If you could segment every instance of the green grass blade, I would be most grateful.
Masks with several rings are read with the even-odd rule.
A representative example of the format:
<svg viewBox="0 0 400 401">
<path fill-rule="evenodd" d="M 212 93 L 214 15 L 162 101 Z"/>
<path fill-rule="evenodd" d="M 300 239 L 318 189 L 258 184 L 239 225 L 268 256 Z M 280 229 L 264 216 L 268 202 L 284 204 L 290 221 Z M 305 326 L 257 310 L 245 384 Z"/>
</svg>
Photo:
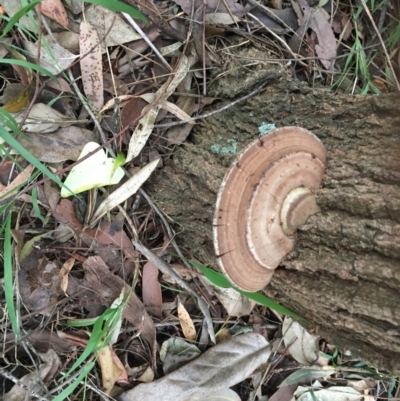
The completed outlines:
<svg viewBox="0 0 400 401">
<path fill-rule="evenodd" d="M 10 320 L 12 327 L 14 333 L 17 339 L 20 339 L 20 330 L 16 314 L 14 302 L 13 279 L 12 251 L 11 238 L 11 222 L 12 214 L 13 213 L 9 212 L 6 218 L 5 225 L 4 248 L 4 280 L 5 294 L 6 304 L 8 312 L 8 316 Z"/>
<path fill-rule="evenodd" d="M 66 374 L 67 377 L 94 352 L 101 348 L 105 345 L 103 340 L 109 328 L 109 323 L 116 311 L 116 309 L 107 309 L 96 321 L 93 328 L 90 338 L 83 352 L 75 362 Z"/>
<path fill-rule="evenodd" d="M 60 179 L 54 174 L 44 165 L 39 161 L 24 148 L 7 130 L 0 126 L 0 135 L 8 145 L 15 149 L 19 154 L 40 171 L 59 185 L 64 186 Z"/>
<path fill-rule="evenodd" d="M 85 0 L 85 2 L 99 5 L 114 11 L 117 11 L 126 13 L 130 15 L 134 18 L 144 21 L 146 21 L 147 20 L 145 16 L 137 10 L 130 6 L 121 2 L 114 0 Z"/>
<path fill-rule="evenodd" d="M 284 307 L 271 299 L 267 297 L 262 293 L 248 292 L 241 290 L 233 286 L 225 276 L 221 273 L 217 272 L 212 269 L 206 267 L 192 260 L 189 260 L 189 264 L 190 263 L 204 274 L 206 278 L 210 280 L 214 284 L 220 287 L 225 288 L 232 288 L 239 292 L 242 295 L 281 314 L 298 319 L 299 320 L 306 321 L 306 319 Z"/>
<path fill-rule="evenodd" d="M 37 188 L 33 188 L 31 193 L 32 199 L 32 203 L 34 211 L 37 217 L 41 220 L 43 224 L 45 223 L 45 219 L 42 215 L 39 207 L 38 202 Z"/>
<path fill-rule="evenodd" d="M 41 2 L 43 0 L 34 0 L 33 2 L 29 4 L 22 8 L 13 15 L 8 22 L 4 28 L 2 34 L 0 35 L 0 39 L 1 39 L 10 31 L 23 15 L 24 15 Z"/>
<path fill-rule="evenodd" d="M 54 398 L 53 397 L 52 401 L 62 401 L 66 399 L 77 387 L 81 382 L 89 373 L 93 368 L 96 362 L 92 361 L 83 368 L 77 379 L 66 388 L 58 395 Z"/>
<path fill-rule="evenodd" d="M 51 72 L 46 69 L 42 67 L 32 63 L 24 60 L 12 59 L 4 59 L 4 58 L 0 60 L 0 65 L 1 63 L 6 64 L 12 64 L 17 65 L 37 71 L 45 75 L 46 75 L 54 80 L 58 80 L 57 79 Z"/>
</svg>

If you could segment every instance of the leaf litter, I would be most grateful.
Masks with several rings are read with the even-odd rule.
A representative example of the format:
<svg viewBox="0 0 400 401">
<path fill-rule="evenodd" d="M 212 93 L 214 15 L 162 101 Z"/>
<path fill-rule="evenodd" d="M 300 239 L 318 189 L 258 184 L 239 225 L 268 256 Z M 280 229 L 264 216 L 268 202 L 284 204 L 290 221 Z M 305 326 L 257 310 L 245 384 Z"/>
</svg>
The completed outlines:
<svg viewBox="0 0 400 401">
<path fill-rule="evenodd" d="M 336 363 L 334 347 L 317 345 L 317 338 L 288 318 L 282 323 L 273 314 L 231 289 L 219 288 L 197 278 L 200 273 L 189 269 L 182 259 L 177 259 L 169 226 L 157 218 L 157 208 L 144 205 L 146 196 L 139 189 L 172 154 L 174 147 L 185 144 L 196 123 L 192 121 L 160 130 L 156 125 L 188 120 L 218 98 L 200 95 L 199 88 L 211 75 L 203 69 L 203 58 L 210 66 L 221 68 L 223 57 L 231 57 L 222 44 L 224 36 L 245 25 L 247 35 L 278 33 L 286 46 L 276 41 L 281 53 L 300 62 L 295 65 L 280 63 L 294 75 L 301 74 L 320 81 L 324 74 L 346 66 L 337 55 L 344 51 L 342 45 L 351 46 L 357 26 L 348 7 L 337 2 L 311 6 L 300 0 L 285 8 L 281 1 L 260 7 L 250 0 L 246 6 L 234 0 L 208 1 L 202 12 L 203 1 L 188 2 L 179 0 L 146 8 L 149 25 L 139 25 L 145 34 L 131 26 L 120 15 L 97 4 L 71 5 L 65 7 L 59 0 L 46 0 L 39 7 L 46 18 L 45 31 L 35 36 L 21 36 L 22 50 L 10 47 L 12 37 L 4 38 L 1 49 L 5 56 L 41 65 L 41 78 L 26 64 L 11 64 L 22 86 L 6 80 L 0 101 L 24 132 L 17 140 L 40 161 L 46 162 L 53 171 L 59 171 L 66 186 L 80 185 L 84 196 L 73 200 L 61 199 L 66 189 L 48 183 L 38 184 L 30 194 L 17 194 L 14 218 L 14 258 L 19 264 L 15 289 L 23 305 L 18 311 L 21 324 L 34 351 L 36 366 L 30 374 L 24 367 L 17 376 L 29 389 L 8 382 L 4 400 L 24 400 L 35 392 L 42 399 L 53 380 L 59 380 L 61 365 L 66 372 L 89 345 L 90 337 L 65 322 L 81 321 L 86 332 L 92 329 L 87 320 L 111 315 L 121 294 L 127 294 L 126 304 L 114 328 L 117 338 L 95 352 L 102 379 L 96 386 L 121 401 L 146 400 L 165 394 L 164 399 L 238 399 L 249 396 L 247 384 L 239 389 L 240 396 L 228 388 L 251 377 L 255 389 L 260 366 L 270 361 L 272 352 L 296 370 L 286 383 L 302 399 L 309 399 L 310 388 L 295 387 L 305 381 L 313 382 L 314 395 L 339 400 L 368 394 L 377 382 L 365 380 L 369 372 L 357 372 L 360 378 L 355 382 L 352 370 L 341 370 L 347 386 L 326 387 L 338 374 L 333 364 L 326 369 L 329 358 Z M 26 185 L 34 173 L 34 165 L 17 166 L 12 178 L 2 183 L 0 195 L 6 200 Z M 191 19 L 195 11 L 198 21 L 191 34 L 199 45 L 205 36 L 210 45 L 205 54 L 202 45 L 184 53 L 190 44 L 182 42 L 190 31 L 182 16 Z M 88 143 L 97 143 L 102 136 L 108 140 L 115 136 L 114 143 L 91 155 L 86 151 L 80 163 L 72 167 Z M 15 365 L 29 366 L 22 347 L 9 347 L 6 353 Z M 24 15 L 18 22 L 29 32 L 39 33 L 34 19 Z M 2 324 L 4 343 L 18 343 L 7 322 Z M 10 18 L 20 9 L 20 2 L 5 0 L 3 5 Z M 57 75 L 57 79 L 46 83 L 47 89 L 36 87 L 36 78 L 43 84 L 47 72 Z M 154 250 L 156 258 L 144 257 L 138 239 Z M 212 325 L 219 328 L 216 345 L 212 344 L 213 327 L 207 327 L 205 305 Z M 115 161 L 120 150 L 127 155 L 124 168 Z M 159 379 L 156 364 L 161 362 L 164 376 Z M 267 394 L 278 397 L 282 390 L 276 388 Z M 383 90 L 396 80 L 383 80 Z M 110 179 L 118 170 L 120 181 Z M 161 261 L 167 268 L 160 277 Z M 82 372 L 94 365 L 81 365 Z M 105 182 L 93 183 L 99 175 Z M 176 295 L 182 289 L 191 295 Z M 266 58 L 280 59 L 267 52 Z M 104 123 L 108 119 L 114 122 L 112 127 Z M 71 71 L 73 80 L 62 72 Z M 253 333 L 243 334 L 250 327 Z"/>
</svg>

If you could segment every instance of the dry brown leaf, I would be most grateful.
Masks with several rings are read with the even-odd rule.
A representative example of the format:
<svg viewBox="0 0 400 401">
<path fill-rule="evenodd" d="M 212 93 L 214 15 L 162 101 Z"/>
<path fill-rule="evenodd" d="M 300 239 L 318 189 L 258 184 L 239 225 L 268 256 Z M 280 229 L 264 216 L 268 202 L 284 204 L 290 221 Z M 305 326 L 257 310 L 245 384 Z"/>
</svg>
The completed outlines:
<svg viewBox="0 0 400 401">
<path fill-rule="evenodd" d="M 104 347 L 97 352 L 97 360 L 99 364 L 101 371 L 102 378 L 103 390 L 105 394 L 110 395 L 112 389 L 113 389 L 114 385 L 120 376 L 121 372 L 120 368 L 115 364 L 113 359 L 112 352 L 113 352 L 110 345 Z"/>
<path fill-rule="evenodd" d="M 51 19 L 57 22 L 65 28 L 68 28 L 68 19 L 67 14 L 61 0 L 45 0 L 40 3 L 40 9 L 42 13 Z"/>
<path fill-rule="evenodd" d="M 80 63 L 82 75 L 82 80 L 84 91 L 91 105 L 96 111 L 100 111 L 102 109 L 104 102 L 103 80 L 102 69 L 102 56 L 100 44 L 96 29 L 87 21 L 82 21 L 80 27 L 80 33 L 79 42 L 81 55 L 88 54 L 80 60 Z"/>
<path fill-rule="evenodd" d="M 62 162 L 68 160 L 77 160 L 85 144 L 96 140 L 96 136 L 93 132 L 86 129 L 74 126 L 59 128 L 55 133 L 30 133 L 26 135 L 28 139 L 27 141 L 24 137 L 18 137 L 17 140 L 23 146 L 39 160 L 43 162 L 53 163 Z"/>
<path fill-rule="evenodd" d="M 75 262 L 75 258 L 70 258 L 63 264 L 60 270 L 61 281 L 60 286 L 61 288 L 64 292 L 67 297 L 67 293 L 68 283 L 69 273 L 73 267 Z"/>
<path fill-rule="evenodd" d="M 155 334 L 155 327 L 151 318 L 147 313 L 142 303 L 128 285 L 119 277 L 113 274 L 101 258 L 97 257 L 89 257 L 83 264 L 85 275 L 83 286 L 93 289 L 100 297 L 103 304 L 109 307 L 112 301 L 119 297 L 122 291 L 131 294 L 123 313 L 123 318 L 127 320 L 135 326 L 148 343 L 152 351 L 152 355 L 154 359 L 156 347 Z"/>
<path fill-rule="evenodd" d="M 193 341 L 195 340 L 197 335 L 195 327 L 193 322 L 189 314 L 184 306 L 178 298 L 178 306 L 177 308 L 178 316 L 182 330 L 183 333 L 186 339 Z"/>
<path fill-rule="evenodd" d="M 76 216 L 72 202 L 64 198 L 53 213 L 54 217 L 61 223 L 67 225 L 73 229 L 85 244 L 86 244 L 95 250 L 104 248 L 105 245 L 112 245 L 122 250 L 128 259 L 135 259 L 136 253 L 133 246 L 126 233 L 122 230 L 120 231 L 112 230 L 110 221 L 102 221 L 99 228 L 91 229 L 84 229 L 83 224 L 79 222 Z"/>
<path fill-rule="evenodd" d="M 161 286 L 158 279 L 158 275 L 159 271 L 157 267 L 150 262 L 148 262 L 143 266 L 142 289 L 142 294 L 143 302 L 148 312 L 153 315 L 162 318 L 162 295 Z"/>
<path fill-rule="evenodd" d="M 132 135 L 129 145 L 128 153 L 125 161 L 128 162 L 138 155 L 146 143 L 148 138 L 153 130 L 154 124 L 157 117 L 158 113 L 175 90 L 178 85 L 186 75 L 188 73 L 190 66 L 188 58 L 186 56 L 182 56 L 173 77 L 172 81 L 168 82 L 168 81 L 158 90 L 154 96 L 157 101 L 156 105 L 149 104 L 145 109 L 146 115 L 141 119 Z"/>
<path fill-rule="evenodd" d="M 39 65 L 46 69 L 53 74 L 58 74 L 68 68 L 73 63 L 77 56 L 75 55 L 56 43 L 50 43 L 48 48 L 44 49 L 41 46 Z M 27 55 L 33 63 L 37 64 L 38 50 L 38 44 L 27 41 L 23 41 L 23 44 L 28 53 Z M 39 72 L 43 75 L 45 73 Z"/>
<path fill-rule="evenodd" d="M 5 194 L 11 195 L 12 192 L 19 188 L 20 185 L 27 181 L 31 174 L 34 169 L 34 165 L 28 165 L 8 186 L 1 190 L 0 191 L 0 198 L 2 198 Z"/>
</svg>

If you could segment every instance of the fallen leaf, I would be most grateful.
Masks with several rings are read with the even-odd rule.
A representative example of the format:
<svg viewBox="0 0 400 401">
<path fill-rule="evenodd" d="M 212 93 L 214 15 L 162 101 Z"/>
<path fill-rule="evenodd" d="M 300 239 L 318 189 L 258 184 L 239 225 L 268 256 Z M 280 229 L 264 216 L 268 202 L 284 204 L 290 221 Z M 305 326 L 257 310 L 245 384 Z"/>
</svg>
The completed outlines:
<svg viewBox="0 0 400 401">
<path fill-rule="evenodd" d="M 55 43 L 50 43 L 48 47 L 45 50 L 42 45 L 40 54 L 39 65 L 55 75 L 69 68 L 78 56 L 70 52 L 59 45 Z M 33 43 L 28 41 L 23 41 L 23 44 L 26 50 L 31 61 L 36 64 L 37 62 L 38 51 L 38 47 L 37 43 Z"/>
<path fill-rule="evenodd" d="M 162 318 L 162 295 L 161 286 L 158 277 L 159 271 L 157 267 L 150 262 L 148 262 L 143 266 L 142 283 L 142 299 L 147 311 L 151 314 L 157 317 Z"/>
<path fill-rule="evenodd" d="M 88 21 L 83 20 L 80 25 L 80 32 L 79 41 L 81 58 L 80 63 L 82 75 L 82 80 L 84 91 L 93 109 L 99 111 L 102 109 L 104 102 L 103 77 L 102 72 L 102 56 L 99 38 L 96 30 Z"/>
<path fill-rule="evenodd" d="M 63 264 L 60 270 L 60 274 L 61 278 L 60 288 L 63 290 L 65 295 L 68 296 L 67 293 L 68 283 L 69 273 L 73 267 L 75 262 L 75 258 L 70 258 Z"/>
<path fill-rule="evenodd" d="M 165 375 L 169 374 L 173 372 L 199 356 L 201 352 L 197 346 L 179 337 L 173 337 L 163 342 L 160 352 L 160 359 L 163 363 L 163 371 Z"/>
<path fill-rule="evenodd" d="M 317 346 L 318 338 L 313 336 L 307 332 L 308 331 L 297 322 L 293 321 L 291 318 L 285 317 L 282 328 L 284 345 L 285 344 L 293 358 L 298 362 L 304 365 L 310 365 L 317 360 L 319 351 Z"/>
<path fill-rule="evenodd" d="M 179 321 L 185 338 L 191 341 L 195 341 L 197 335 L 195 327 L 193 322 L 189 314 L 184 306 L 178 297 L 178 304 L 177 309 Z"/>
<path fill-rule="evenodd" d="M 64 183 L 68 189 L 62 186 L 61 193 L 61 197 L 67 197 L 94 188 L 111 185 L 114 185 L 120 182 L 125 173 L 121 167 L 114 168 L 114 159 L 107 157 L 104 149 L 101 149 L 95 153 L 74 167 L 73 167 Z M 94 142 L 88 142 L 83 148 L 78 159 L 82 158 L 99 147 L 100 145 Z"/>
<path fill-rule="evenodd" d="M 31 109 L 22 127 L 22 131 L 33 133 L 49 133 L 55 131 L 61 127 L 65 127 L 77 123 L 77 121 L 70 118 L 71 117 L 66 116 L 54 109 L 42 103 L 35 103 Z M 25 112 L 24 110 L 18 113 L 12 115 L 18 124 L 24 119 Z"/>
<path fill-rule="evenodd" d="M 234 15 L 233 16 L 233 20 L 230 14 L 226 13 L 211 13 L 205 15 L 205 21 L 207 24 L 214 25 L 220 24 L 223 25 L 230 25 L 236 23 L 240 21 L 240 19 Z"/>
<path fill-rule="evenodd" d="M 271 348 L 265 338 L 254 332 L 234 337 L 230 340 L 216 345 L 194 360 L 162 378 L 152 383 L 140 384 L 133 389 L 122 394 L 118 397 L 118 401 L 153 401 L 163 395 L 162 401 L 183 401 L 205 397 L 219 391 L 233 386 L 247 378 L 262 364 L 267 362 L 271 353 Z"/>
<path fill-rule="evenodd" d="M 105 214 L 109 211 L 123 202 L 131 196 L 137 192 L 137 191 L 148 178 L 158 165 L 159 160 L 154 160 L 156 161 L 151 162 L 144 167 L 137 173 L 130 178 L 106 198 L 100 205 L 93 215 L 89 223 L 91 227 L 95 225 L 98 220 Z"/>
<path fill-rule="evenodd" d="M 96 140 L 96 136 L 92 131 L 75 126 L 58 128 L 57 131 L 46 134 L 45 132 L 39 133 L 30 133 L 25 136 L 29 139 L 21 137 L 16 138 L 20 144 L 38 159 L 43 162 L 54 163 L 62 162 L 68 160 L 77 160 L 83 148 L 88 142 L 92 142 Z"/>
<path fill-rule="evenodd" d="M 239 317 L 249 315 L 253 309 L 256 303 L 243 295 L 242 296 L 239 292 L 232 288 L 225 288 L 219 287 L 215 285 L 205 277 L 201 275 L 200 279 L 202 283 L 214 293 L 226 310 L 229 315 L 235 317 Z"/>
<path fill-rule="evenodd" d="M 296 400 L 301 401 L 323 401 L 327 400 L 332 401 L 359 401 L 363 398 L 363 394 L 361 394 L 356 390 L 350 387 L 338 386 L 333 387 L 325 389 L 326 388 L 312 388 L 312 390 L 308 387 L 299 386 L 294 394 Z"/>
<path fill-rule="evenodd" d="M 113 352 L 109 344 L 101 349 L 97 353 L 97 360 L 99 364 L 101 372 L 102 378 L 102 389 L 105 394 L 110 395 L 112 388 L 113 390 L 114 385 L 122 373 L 120 367 L 114 363 L 114 359 L 117 358 L 116 355 L 113 358 L 112 354 Z M 122 366 L 121 362 L 119 366 Z"/>
<path fill-rule="evenodd" d="M 153 321 L 147 313 L 142 303 L 128 285 L 119 277 L 111 273 L 108 267 L 100 257 L 89 257 L 83 264 L 85 275 L 82 286 L 94 289 L 101 298 L 104 305 L 108 307 L 111 305 L 111 301 L 117 298 L 123 291 L 131 294 L 123 313 L 123 317 L 135 326 L 148 343 L 152 351 L 153 359 L 155 350 L 155 327 Z"/>
<path fill-rule="evenodd" d="M 91 247 L 94 251 L 99 252 L 106 248 L 107 253 L 111 253 L 111 250 L 107 250 L 106 246 L 111 245 L 117 249 L 121 249 L 124 253 L 125 257 L 129 259 L 134 260 L 137 254 L 130 240 L 124 230 L 118 231 L 111 229 L 111 223 L 105 220 L 101 222 L 100 227 L 93 229 L 84 229 L 83 224 L 79 222 L 76 216 L 72 202 L 64 198 L 53 212 L 54 217 L 61 223 L 70 227 L 74 230 L 76 234 L 86 245 Z"/>
<path fill-rule="evenodd" d="M 142 39 L 142 37 L 130 26 L 124 21 L 124 19 L 115 12 L 109 9 L 96 4 L 93 4 L 85 10 L 85 15 L 86 19 L 96 30 L 99 37 L 101 38 L 105 37 L 105 40 L 101 42 L 101 47 L 103 54 L 106 50 L 106 47 L 119 46 L 124 43 L 130 42 Z"/>
<path fill-rule="evenodd" d="M 10 113 L 16 113 L 20 111 L 22 109 L 28 104 L 30 91 L 30 87 L 26 88 L 15 98 L 3 105 L 2 108 Z"/>
<path fill-rule="evenodd" d="M 28 165 L 8 186 L 0 190 L 0 199 L 6 195 L 11 196 L 14 191 L 20 188 L 21 184 L 22 185 L 28 180 L 34 169 L 34 165 Z"/>
<path fill-rule="evenodd" d="M 68 19 L 67 14 L 61 0 L 45 0 L 40 3 L 40 9 L 42 13 L 51 19 L 57 22 L 65 28 L 68 29 Z"/>
<path fill-rule="evenodd" d="M 154 96 L 157 100 L 157 104 L 153 106 L 149 105 L 145 108 L 146 114 L 139 122 L 135 130 L 132 135 L 129 145 L 128 153 L 126 162 L 128 162 L 138 155 L 146 143 L 148 138 L 153 131 L 154 123 L 157 117 L 159 111 L 164 105 L 166 101 L 176 88 L 188 72 L 190 67 L 188 57 L 184 56 L 180 60 L 179 65 L 175 73 L 174 73 L 172 81 L 168 81 L 158 90 Z"/>
</svg>

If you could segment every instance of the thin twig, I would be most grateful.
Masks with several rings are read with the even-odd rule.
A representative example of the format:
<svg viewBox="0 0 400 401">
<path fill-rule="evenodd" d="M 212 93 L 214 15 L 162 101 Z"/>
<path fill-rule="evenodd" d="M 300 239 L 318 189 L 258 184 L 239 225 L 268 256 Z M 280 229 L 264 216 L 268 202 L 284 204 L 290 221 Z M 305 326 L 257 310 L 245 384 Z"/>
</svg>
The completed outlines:
<svg viewBox="0 0 400 401">
<path fill-rule="evenodd" d="M 125 18 L 131 25 L 140 35 L 143 39 L 149 46 L 169 71 L 172 71 L 172 67 L 169 64 L 154 45 L 147 36 L 133 19 L 130 15 L 126 13 L 122 13 L 122 14 Z"/>
</svg>

